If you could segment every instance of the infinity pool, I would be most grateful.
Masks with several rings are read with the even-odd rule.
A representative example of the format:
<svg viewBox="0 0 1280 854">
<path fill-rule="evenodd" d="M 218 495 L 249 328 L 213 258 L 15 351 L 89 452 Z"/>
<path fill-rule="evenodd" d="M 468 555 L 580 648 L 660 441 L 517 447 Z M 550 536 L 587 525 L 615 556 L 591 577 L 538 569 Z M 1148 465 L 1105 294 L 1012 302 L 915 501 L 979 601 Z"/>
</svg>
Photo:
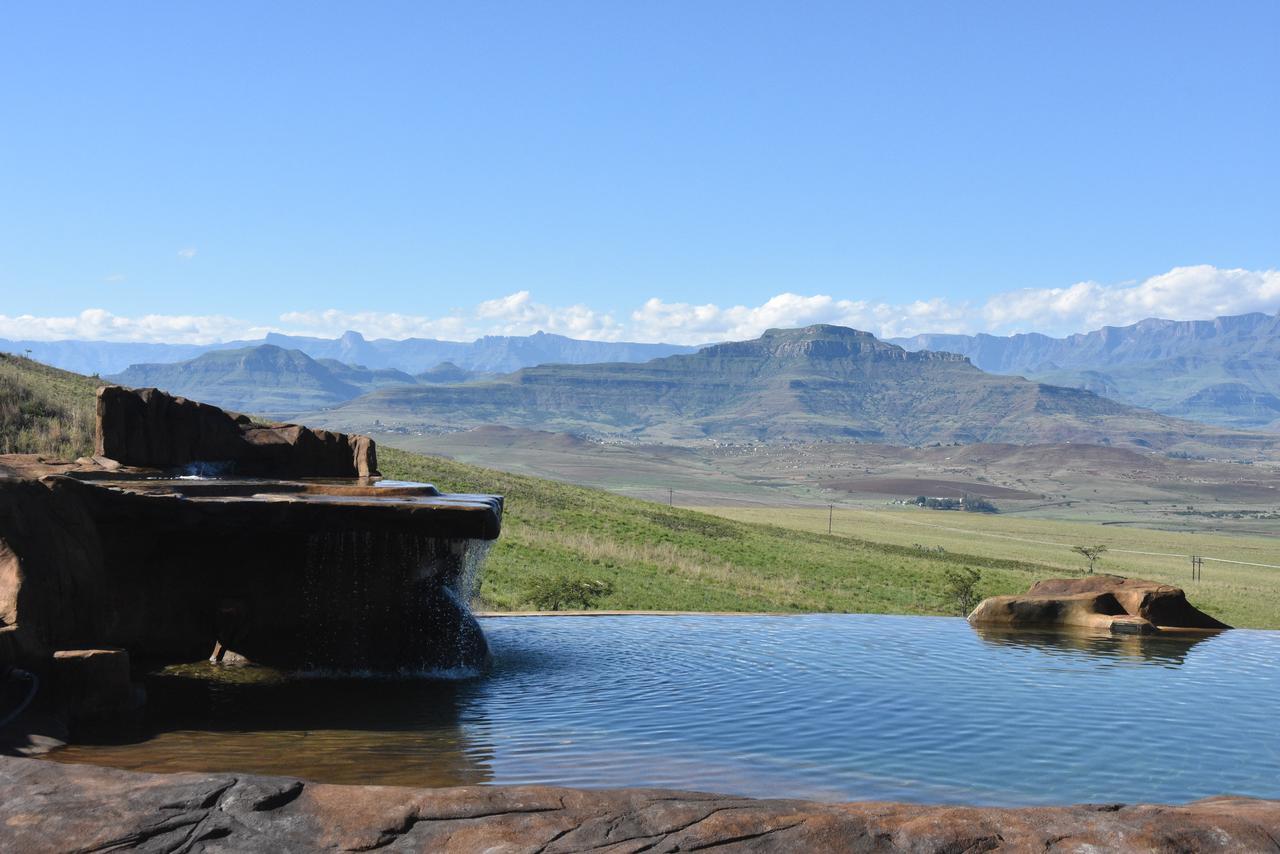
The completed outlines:
<svg viewBox="0 0 1280 854">
<path fill-rule="evenodd" d="M 487 618 L 482 621 L 495 655 L 488 674 L 457 679 L 287 678 L 253 668 L 225 668 L 218 682 L 206 681 L 202 665 L 152 684 L 154 719 L 128 743 L 72 746 L 51 758 L 150 770 L 230 770 L 296 775 L 324 781 L 421 785 L 541 783 L 588 787 L 657 786 L 762 796 L 1014 805 L 1079 802 L 1177 802 L 1224 793 L 1280 798 L 1280 632 L 1237 630 L 1191 640 L 976 631 L 961 619 L 851 615 L 664 617 L 660 616 Z"/>
</svg>

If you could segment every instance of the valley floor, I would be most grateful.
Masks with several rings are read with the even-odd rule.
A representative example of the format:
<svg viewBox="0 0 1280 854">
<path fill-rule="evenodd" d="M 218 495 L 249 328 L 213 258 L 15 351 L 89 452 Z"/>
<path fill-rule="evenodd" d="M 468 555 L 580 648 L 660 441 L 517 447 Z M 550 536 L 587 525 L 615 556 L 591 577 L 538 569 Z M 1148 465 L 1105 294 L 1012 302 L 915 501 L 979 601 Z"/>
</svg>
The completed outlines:
<svg viewBox="0 0 1280 854">
<path fill-rule="evenodd" d="M 1110 548 L 1098 569 L 1183 585 L 1193 602 L 1224 621 L 1240 627 L 1280 628 L 1280 567 L 1280 538 L 1236 533 L 1188 533 L 1085 522 L 928 510 L 848 497 L 833 508 L 815 503 L 823 492 L 760 486 L 751 491 L 709 478 L 698 495 L 719 491 L 725 500 L 702 501 L 697 509 L 668 505 L 528 475 L 395 450 L 383 444 L 381 466 L 388 477 L 432 482 L 449 491 L 499 492 L 508 498 L 503 534 L 488 558 L 478 606 L 496 611 L 529 609 L 531 584 L 538 577 L 568 576 L 609 582 L 613 590 L 593 607 L 616 610 L 787 612 L 824 611 L 917 614 L 955 614 L 961 609 L 946 592 L 946 572 L 968 567 L 981 571 L 981 596 L 1021 592 L 1040 579 L 1085 571 L 1071 545 L 1102 543 Z M 1190 553 L 1208 557 L 1201 582 L 1190 581 Z M 541 473 L 551 455 L 524 453 L 523 458 Z M 506 465 L 502 446 L 494 444 L 486 455 L 491 465 Z M 689 465 L 683 475 L 692 486 L 699 479 L 700 469 Z M 578 457 L 570 447 L 564 459 Z"/>
<path fill-rule="evenodd" d="M 1179 532 L 1101 525 L 1096 523 L 1032 519 L 997 515 L 929 510 L 918 508 L 755 508 L 707 507 L 706 512 L 742 521 L 764 523 L 825 536 L 829 524 L 834 535 L 876 542 L 1026 561 L 1074 574 L 1086 568 L 1083 558 L 1072 550 L 1073 545 L 1106 545 L 1108 550 L 1100 559 L 1095 571 L 1149 579 L 1183 587 L 1193 602 L 1214 613 L 1234 615 L 1225 621 L 1239 626 L 1280 627 L 1280 540 L 1272 537 Z M 1199 580 L 1191 578 L 1190 555 L 1202 556 L 1204 563 Z"/>
</svg>

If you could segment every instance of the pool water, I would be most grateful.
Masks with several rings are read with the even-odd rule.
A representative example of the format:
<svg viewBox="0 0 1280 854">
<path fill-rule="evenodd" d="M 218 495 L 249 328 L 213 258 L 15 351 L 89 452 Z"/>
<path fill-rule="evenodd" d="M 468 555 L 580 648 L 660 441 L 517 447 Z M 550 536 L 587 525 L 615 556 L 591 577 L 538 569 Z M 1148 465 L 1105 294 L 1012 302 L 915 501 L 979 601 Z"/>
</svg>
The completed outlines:
<svg viewBox="0 0 1280 854">
<path fill-rule="evenodd" d="M 150 770 L 228 770 L 295 775 L 325 781 L 431 786 L 536 783 L 587 787 L 658 786 L 757 796 L 1014 805 L 1080 802 L 1180 802 L 1221 793 L 1280 798 L 1280 632 L 1239 630 L 1185 639 L 978 631 L 961 619 L 856 615 L 806 616 L 637 616 L 486 618 L 482 622 L 494 653 L 494 667 L 484 675 L 456 679 L 282 678 L 250 668 L 213 682 L 201 678 L 203 667 L 157 681 L 151 689 L 155 717 L 126 743 L 69 746 L 54 759 Z"/>
</svg>

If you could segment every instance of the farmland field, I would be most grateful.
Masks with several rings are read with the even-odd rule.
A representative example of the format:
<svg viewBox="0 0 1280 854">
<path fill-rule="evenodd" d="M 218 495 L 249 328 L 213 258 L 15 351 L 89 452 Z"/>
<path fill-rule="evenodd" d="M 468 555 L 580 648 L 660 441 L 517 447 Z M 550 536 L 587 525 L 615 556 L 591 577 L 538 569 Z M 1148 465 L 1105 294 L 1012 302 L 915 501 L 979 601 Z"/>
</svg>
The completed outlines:
<svg viewBox="0 0 1280 854">
<path fill-rule="evenodd" d="M 1280 565 L 1280 550 L 1273 539 L 1112 528 L 1095 524 L 1015 519 L 946 511 L 836 509 L 832 535 L 826 533 L 828 508 L 713 506 L 697 509 L 665 506 L 603 491 L 386 448 L 380 463 L 386 476 L 435 483 L 446 490 L 494 492 L 508 496 L 503 533 L 488 557 L 478 606 L 495 611 L 528 609 L 528 588 L 534 577 L 568 573 L 609 582 L 613 589 L 595 607 L 612 610 L 847 612 L 918 614 L 956 614 L 945 593 L 945 572 L 967 566 L 982 571 L 982 596 L 1021 592 L 1040 579 L 1083 572 L 1083 564 L 1068 548 L 1075 541 L 1113 545 L 1099 569 L 1169 581 L 1189 588 L 1193 602 L 1232 625 L 1280 629 L 1280 570 L 1208 562 L 1202 582 L 1189 583 L 1186 559 L 1132 555 L 1118 551 L 1180 552 Z"/>
<path fill-rule="evenodd" d="M 1076 572 L 1086 568 L 1082 557 L 1070 550 L 1073 545 L 1106 545 L 1108 549 L 1099 562 L 1097 571 L 1157 580 L 1183 587 L 1194 603 L 1220 615 L 1234 625 L 1275 628 L 1280 625 L 1280 540 L 1273 537 L 1176 532 L 1084 522 L 1032 519 L 992 514 L 937 511 L 911 507 L 864 509 L 839 506 L 812 508 L 706 507 L 706 512 L 744 522 L 760 522 L 826 537 L 829 521 L 833 536 L 901 546 L 1003 558 Z M 1202 579 L 1191 581 L 1189 555 L 1204 556 Z"/>
</svg>

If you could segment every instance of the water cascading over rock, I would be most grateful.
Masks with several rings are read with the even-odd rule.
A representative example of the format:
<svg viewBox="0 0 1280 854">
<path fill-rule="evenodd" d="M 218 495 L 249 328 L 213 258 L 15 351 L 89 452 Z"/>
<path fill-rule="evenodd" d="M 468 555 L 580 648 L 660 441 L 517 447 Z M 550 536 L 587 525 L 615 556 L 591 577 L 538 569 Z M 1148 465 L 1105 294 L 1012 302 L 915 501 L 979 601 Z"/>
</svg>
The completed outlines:
<svg viewBox="0 0 1280 854">
<path fill-rule="evenodd" d="M 256 662 L 289 668 L 403 672 L 481 666 L 488 656 L 483 634 L 467 607 L 483 555 L 500 530 L 502 498 L 488 495 L 444 495 L 428 484 L 388 483 L 377 478 L 375 447 L 371 439 L 289 425 L 270 425 L 150 389 L 138 391 L 109 387 L 99 391 L 97 457 L 57 464 L 35 457 L 0 457 L 0 665 L 20 664 L 38 673 L 51 671 L 57 650 L 124 649 L 135 663 L 179 663 L 230 651 Z M 190 477 L 192 470 L 219 473 L 213 478 Z"/>
<path fill-rule="evenodd" d="M 417 671 L 480 667 L 487 659 L 487 643 L 469 608 L 476 573 L 490 542 L 484 540 L 431 538 L 398 532 L 316 532 L 307 537 L 301 620 L 312 638 L 299 665 L 309 668 L 338 668 L 344 670 L 377 670 L 394 661 L 401 670 Z"/>
</svg>

